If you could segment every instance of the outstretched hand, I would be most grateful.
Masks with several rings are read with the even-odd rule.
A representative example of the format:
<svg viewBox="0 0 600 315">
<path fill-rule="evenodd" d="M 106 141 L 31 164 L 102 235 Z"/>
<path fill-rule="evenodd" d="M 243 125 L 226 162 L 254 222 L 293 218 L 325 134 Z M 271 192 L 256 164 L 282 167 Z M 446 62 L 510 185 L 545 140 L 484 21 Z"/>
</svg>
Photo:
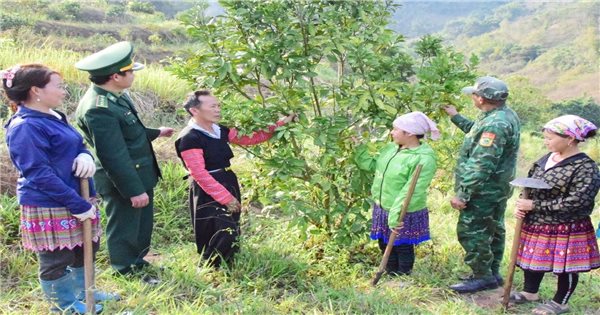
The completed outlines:
<svg viewBox="0 0 600 315">
<path fill-rule="evenodd" d="M 296 113 L 292 113 L 290 114 L 283 119 L 282 121 L 286 124 L 294 120 L 297 116 L 297 114 Z"/>
<path fill-rule="evenodd" d="M 458 112 L 455 106 L 451 105 L 444 105 L 446 106 L 442 106 L 442 108 L 448 115 L 452 117 L 458 114 Z"/>
</svg>

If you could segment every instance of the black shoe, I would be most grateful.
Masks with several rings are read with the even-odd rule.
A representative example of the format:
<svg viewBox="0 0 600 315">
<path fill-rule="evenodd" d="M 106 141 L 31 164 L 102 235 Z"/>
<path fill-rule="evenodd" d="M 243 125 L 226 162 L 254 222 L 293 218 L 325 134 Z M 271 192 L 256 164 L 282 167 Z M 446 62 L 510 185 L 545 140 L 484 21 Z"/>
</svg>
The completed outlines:
<svg viewBox="0 0 600 315">
<path fill-rule="evenodd" d="M 501 287 L 504 285 L 504 281 L 502 277 L 499 273 L 494 273 L 493 275 L 496 280 L 499 287 Z M 474 275 L 472 274 L 468 275 L 461 275 L 457 278 L 459 278 L 459 280 L 464 281 L 469 280 L 474 278 Z"/>
<path fill-rule="evenodd" d="M 498 288 L 498 284 L 495 277 L 488 277 L 486 278 L 472 278 L 467 280 L 450 286 L 450 290 L 451 289 L 459 293 L 469 293 Z"/>
<path fill-rule="evenodd" d="M 497 283 L 499 287 L 502 287 L 504 285 L 504 281 L 501 275 L 499 274 L 501 273 L 494 273 L 493 275 L 496 280 Z"/>
<path fill-rule="evenodd" d="M 161 280 L 158 277 L 149 275 L 144 275 L 141 279 L 145 284 L 152 285 L 152 286 L 160 284 Z"/>
</svg>

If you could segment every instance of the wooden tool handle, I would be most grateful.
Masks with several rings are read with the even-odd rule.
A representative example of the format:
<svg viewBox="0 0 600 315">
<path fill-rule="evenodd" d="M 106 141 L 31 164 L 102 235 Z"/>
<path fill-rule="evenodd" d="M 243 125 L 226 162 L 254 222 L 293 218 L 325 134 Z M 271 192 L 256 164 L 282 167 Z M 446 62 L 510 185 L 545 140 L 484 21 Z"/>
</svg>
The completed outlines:
<svg viewBox="0 0 600 315">
<path fill-rule="evenodd" d="M 94 267 L 92 241 L 92 230 L 91 219 L 87 219 L 82 222 L 83 228 L 83 234 L 84 264 L 85 290 L 86 308 L 86 312 L 90 314 L 95 314 L 94 285 Z M 80 178 L 80 194 L 86 201 L 89 200 L 89 178 Z"/>
<path fill-rule="evenodd" d="M 522 218 L 516 218 L 515 229 L 511 252 L 510 256 L 510 260 L 507 273 L 507 278 L 504 287 L 503 297 L 502 304 L 505 309 L 508 307 L 509 299 L 512 286 L 513 282 L 514 274 L 516 266 L 516 261 L 519 247 L 521 231 L 522 230 L 523 220 Z M 529 199 L 530 188 L 524 188 L 523 190 L 522 199 Z"/>
</svg>

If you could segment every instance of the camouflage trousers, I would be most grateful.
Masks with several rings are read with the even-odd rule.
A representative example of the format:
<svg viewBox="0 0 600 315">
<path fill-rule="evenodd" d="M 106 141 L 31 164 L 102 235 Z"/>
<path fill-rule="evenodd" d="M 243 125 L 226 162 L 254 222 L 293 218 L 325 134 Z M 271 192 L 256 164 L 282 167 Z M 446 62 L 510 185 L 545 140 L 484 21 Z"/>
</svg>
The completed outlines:
<svg viewBox="0 0 600 315">
<path fill-rule="evenodd" d="M 505 236 L 504 215 L 507 201 L 505 197 L 501 200 L 473 199 L 467 203 L 467 207 L 460 212 L 457 227 L 457 232 L 458 240 L 465 251 L 464 262 L 472 269 L 474 277 L 487 277 L 499 272 L 500 265 L 504 251 L 505 241 Z"/>
</svg>

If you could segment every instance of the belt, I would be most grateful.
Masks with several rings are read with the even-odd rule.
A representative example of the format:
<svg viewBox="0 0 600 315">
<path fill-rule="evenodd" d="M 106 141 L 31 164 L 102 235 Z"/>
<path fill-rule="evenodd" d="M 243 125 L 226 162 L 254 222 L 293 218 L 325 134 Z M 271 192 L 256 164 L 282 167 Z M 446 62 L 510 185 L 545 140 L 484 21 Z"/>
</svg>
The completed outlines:
<svg viewBox="0 0 600 315">
<path fill-rule="evenodd" d="M 226 168 L 221 168 L 213 170 L 208 171 L 208 173 L 214 173 L 222 171 L 228 172 L 226 171 L 231 171 L 231 167 L 224 167 Z"/>
<path fill-rule="evenodd" d="M 225 171 L 223 172 L 231 171 L 231 167 L 224 167 L 226 168 L 221 168 L 213 170 L 208 171 L 209 174 L 218 173 L 216 172 Z M 183 179 L 186 180 L 190 177 L 190 174 L 188 174 L 184 176 Z"/>
</svg>

